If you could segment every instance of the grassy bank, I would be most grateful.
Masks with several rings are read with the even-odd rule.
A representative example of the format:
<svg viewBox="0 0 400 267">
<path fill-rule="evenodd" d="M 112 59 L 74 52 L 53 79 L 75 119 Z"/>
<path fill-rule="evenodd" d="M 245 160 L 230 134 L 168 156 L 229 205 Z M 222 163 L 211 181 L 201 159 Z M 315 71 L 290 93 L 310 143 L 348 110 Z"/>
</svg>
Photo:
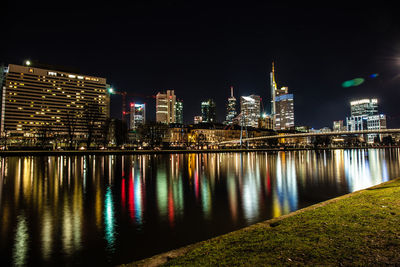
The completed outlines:
<svg viewBox="0 0 400 267">
<path fill-rule="evenodd" d="M 400 265 L 400 178 L 386 183 L 312 206 L 294 213 L 264 222 L 215 238 L 131 264 L 134 266 L 138 265 L 153 266 L 162 264 L 169 265 L 195 265 L 199 266 L 220 265 L 245 265 L 249 266 L 272 265 L 305 265 L 309 266 L 316 265 L 320 266 L 345 265 Z"/>
</svg>

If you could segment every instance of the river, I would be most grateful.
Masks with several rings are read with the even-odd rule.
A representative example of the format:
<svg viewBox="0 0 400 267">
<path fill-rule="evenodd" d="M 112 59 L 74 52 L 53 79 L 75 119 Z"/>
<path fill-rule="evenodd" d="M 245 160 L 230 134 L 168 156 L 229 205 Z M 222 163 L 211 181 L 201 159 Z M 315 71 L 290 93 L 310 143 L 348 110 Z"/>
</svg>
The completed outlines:
<svg viewBox="0 0 400 267">
<path fill-rule="evenodd" d="M 33 156 L 0 158 L 0 266 L 17 265 L 92 265 L 109 266 L 130 262 L 229 232 L 264 220 L 283 215 L 310 205 L 348 193 L 375 185 L 400 176 L 400 158 L 399 149 L 355 149 L 349 150 L 272 152 L 167 154 L 151 155 Z"/>
</svg>

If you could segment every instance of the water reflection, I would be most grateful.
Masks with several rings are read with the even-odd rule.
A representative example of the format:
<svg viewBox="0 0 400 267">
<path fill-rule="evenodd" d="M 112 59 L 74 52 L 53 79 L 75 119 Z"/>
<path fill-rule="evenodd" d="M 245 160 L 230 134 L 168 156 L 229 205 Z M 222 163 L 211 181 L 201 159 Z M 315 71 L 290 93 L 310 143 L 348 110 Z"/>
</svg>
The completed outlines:
<svg viewBox="0 0 400 267">
<path fill-rule="evenodd" d="M 17 218 L 17 222 L 14 242 L 13 253 L 13 261 L 14 265 L 19 266 L 25 265 L 27 262 L 27 255 L 29 247 L 29 237 L 27 223 L 26 218 L 24 214 L 20 214 Z"/>
<path fill-rule="evenodd" d="M 38 263 L 42 265 L 112 265 L 125 263 L 243 227 L 250 224 L 281 215 L 324 200 L 386 181 L 400 175 L 400 164 L 399 149 L 385 150 L 372 149 L 366 150 L 306 151 L 296 152 L 200 154 L 102 156 L 16 157 L 0 158 L 0 253 L 1 265 L 13 265 Z"/>
</svg>

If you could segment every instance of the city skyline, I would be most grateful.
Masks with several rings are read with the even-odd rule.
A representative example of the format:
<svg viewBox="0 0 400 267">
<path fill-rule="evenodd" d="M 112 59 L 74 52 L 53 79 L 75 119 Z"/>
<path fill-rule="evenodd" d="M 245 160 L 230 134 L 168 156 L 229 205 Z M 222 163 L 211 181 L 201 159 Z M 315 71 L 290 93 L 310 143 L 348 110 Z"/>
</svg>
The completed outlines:
<svg viewBox="0 0 400 267">
<path fill-rule="evenodd" d="M 296 125 L 305 125 L 316 128 L 331 127 L 332 121 L 343 119 L 348 115 L 349 102 L 354 99 L 379 98 L 383 113 L 388 114 L 388 127 L 398 127 L 400 123 L 395 100 L 400 94 L 397 89 L 400 85 L 400 81 L 396 77 L 400 70 L 396 62 L 398 41 L 394 33 L 398 30 L 400 23 L 389 6 L 362 7 L 355 12 L 351 9 L 325 8 L 298 8 L 281 5 L 270 5 L 264 4 L 239 6 L 232 4 L 226 5 L 218 4 L 211 8 L 199 5 L 190 5 L 178 0 L 162 4 L 138 4 L 129 12 L 115 6 L 107 7 L 101 4 L 91 8 L 89 13 L 83 12 L 85 4 L 80 5 L 81 9 L 71 7 L 59 8 L 55 4 L 43 10 L 35 9 L 29 4 L 22 6 L 11 3 L 6 3 L 4 23 L 18 14 L 18 20 L 6 25 L 4 35 L 8 37 L 1 50 L 1 62 L 8 64 L 20 64 L 27 58 L 51 64 L 69 66 L 79 69 L 81 73 L 106 78 L 115 89 L 148 96 L 167 89 L 172 89 L 185 101 L 184 122 L 189 124 L 199 112 L 200 98 L 214 98 L 217 105 L 217 121 L 225 121 L 225 101 L 229 96 L 229 87 L 234 86 L 236 96 L 255 94 L 262 98 L 264 110 L 270 110 L 270 65 L 273 60 L 278 70 L 276 83 L 288 86 L 295 97 Z M 66 32 L 71 31 L 76 38 L 62 43 L 59 39 L 48 43 L 47 39 L 55 29 Z M 39 29 L 22 37 L 17 34 L 17 29 L 31 21 L 33 17 L 38 21 Z M 148 118 L 155 118 L 155 102 L 129 96 L 127 102 L 147 103 Z M 120 116 L 121 97 L 112 95 L 111 116 Z M 347 88 L 342 87 L 343 82 L 355 78 L 365 78 L 364 84 Z M 108 36 L 107 41 L 100 42 L 98 36 Z M 76 20 L 65 20 L 72 12 Z M 90 25 L 90 31 L 84 31 L 82 25 Z M 136 34 L 125 34 L 128 29 Z M 314 101 L 314 105 L 309 105 L 310 98 Z M 369 77 L 377 72 L 375 78 Z M 231 14 L 227 20 L 225 14 Z"/>
</svg>

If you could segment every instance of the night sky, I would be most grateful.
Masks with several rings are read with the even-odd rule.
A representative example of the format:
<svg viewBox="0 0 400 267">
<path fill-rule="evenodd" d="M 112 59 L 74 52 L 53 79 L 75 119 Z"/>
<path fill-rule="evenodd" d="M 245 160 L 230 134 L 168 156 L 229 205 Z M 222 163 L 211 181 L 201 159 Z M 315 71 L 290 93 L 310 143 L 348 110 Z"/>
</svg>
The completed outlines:
<svg viewBox="0 0 400 267">
<path fill-rule="evenodd" d="M 225 116 L 225 108 L 231 85 L 235 87 L 235 96 L 257 94 L 262 97 L 265 110 L 270 111 L 270 80 L 271 62 L 275 61 L 278 87 L 289 86 L 289 92 L 294 94 L 296 125 L 307 125 L 315 128 L 332 127 L 332 120 L 344 120 L 350 113 L 349 100 L 367 97 L 376 97 L 379 101 L 379 111 L 388 115 L 388 127 L 400 127 L 400 112 L 398 108 L 400 93 L 400 17 L 394 6 L 380 4 L 369 6 L 365 4 L 354 8 L 321 8 L 309 6 L 298 7 L 289 5 L 251 4 L 239 4 L 196 1 L 192 3 L 181 1 L 132 1 L 128 7 L 127 2 L 109 1 L 102 3 L 85 4 L 81 1 L 24 2 L 14 1 L 5 3 L 1 8 L 1 26 L 0 62 L 7 64 L 20 64 L 27 58 L 38 62 L 75 68 L 84 74 L 104 77 L 115 89 L 149 97 L 129 97 L 130 101 L 147 102 L 147 120 L 155 120 L 155 100 L 151 96 L 162 90 L 174 89 L 177 97 L 184 101 L 184 121 L 192 124 L 194 115 L 200 115 L 200 101 L 212 98 L 217 102 L 217 117 L 221 122 Z M 112 96 L 112 117 L 120 116 L 121 100 L 120 96 Z M 361 86 L 346 88 L 340 86 L 344 81 L 360 77 L 366 80 Z M 375 78 L 368 78 L 373 73 L 380 74 Z"/>
</svg>

